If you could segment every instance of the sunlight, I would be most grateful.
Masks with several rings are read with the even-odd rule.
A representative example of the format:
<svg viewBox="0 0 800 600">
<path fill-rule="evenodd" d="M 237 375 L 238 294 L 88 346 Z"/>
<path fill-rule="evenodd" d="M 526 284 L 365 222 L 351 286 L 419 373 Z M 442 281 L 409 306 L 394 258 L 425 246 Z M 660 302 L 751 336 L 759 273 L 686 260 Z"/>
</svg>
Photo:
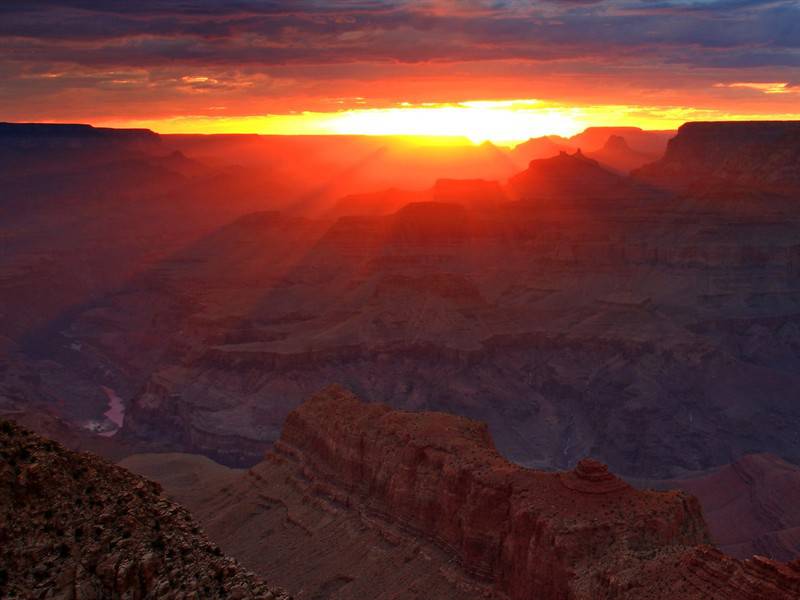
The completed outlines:
<svg viewBox="0 0 800 600">
<path fill-rule="evenodd" d="M 441 104 L 415 104 L 405 103 L 389 108 L 355 108 L 332 112 L 307 111 L 284 114 L 238 115 L 185 115 L 144 120 L 96 120 L 97 125 L 112 127 L 142 127 L 166 134 L 352 135 L 389 135 L 406 137 L 410 143 L 429 145 L 459 145 L 489 141 L 496 144 L 510 146 L 534 137 L 549 135 L 571 136 L 591 126 L 633 126 L 653 130 L 675 129 L 687 121 L 747 120 L 792 120 L 800 118 L 798 113 L 772 114 L 734 113 L 716 110 L 677 106 L 597 105 L 593 106 L 578 106 L 528 99 L 499 101 L 486 100 Z"/>
<path fill-rule="evenodd" d="M 346 134 L 449 136 L 463 136 L 475 143 L 487 141 L 500 144 L 514 143 L 534 137 L 549 135 L 572 136 L 586 127 L 586 123 L 579 118 L 580 111 L 576 109 L 538 107 L 535 102 L 486 102 L 461 103 L 453 105 L 421 106 L 350 111 L 333 118 L 328 124 L 333 133 Z"/>
</svg>

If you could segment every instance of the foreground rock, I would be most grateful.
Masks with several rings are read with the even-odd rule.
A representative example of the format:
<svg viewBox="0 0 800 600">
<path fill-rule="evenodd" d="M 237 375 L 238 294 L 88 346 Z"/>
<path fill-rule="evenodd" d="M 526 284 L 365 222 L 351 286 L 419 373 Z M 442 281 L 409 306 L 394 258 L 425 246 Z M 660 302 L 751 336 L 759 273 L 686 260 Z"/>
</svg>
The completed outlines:
<svg viewBox="0 0 800 600">
<path fill-rule="evenodd" d="M 371 597 L 446 600 L 460 598 L 563 599 L 732 598 L 795 599 L 800 591 L 800 564 L 786 565 L 761 558 L 739 562 L 706 545 L 708 533 L 696 500 L 682 492 L 637 491 L 611 473 L 601 463 L 586 459 L 571 472 L 549 473 L 525 469 L 509 463 L 498 454 L 483 424 L 446 414 L 397 412 L 381 404 L 366 404 L 335 386 L 313 397 L 289 415 L 279 442 L 264 462 L 237 478 L 206 468 L 208 484 L 217 481 L 217 491 L 195 479 L 194 490 L 173 478 L 173 491 L 190 505 L 216 541 L 254 570 L 272 574 L 299 598 L 361 599 Z M 157 460 L 133 461 L 142 472 L 159 471 Z M 196 477 L 200 465 L 190 467 Z"/>
<path fill-rule="evenodd" d="M 289 599 L 286 595 L 270 588 L 209 542 L 185 510 L 164 498 L 159 485 L 141 478 L 91 455 L 70 452 L 54 442 L 43 439 L 7 421 L 0 421 L 0 598 L 49 598 L 84 600 L 106 598 L 142 599 L 149 598 L 216 598 Z"/>
</svg>

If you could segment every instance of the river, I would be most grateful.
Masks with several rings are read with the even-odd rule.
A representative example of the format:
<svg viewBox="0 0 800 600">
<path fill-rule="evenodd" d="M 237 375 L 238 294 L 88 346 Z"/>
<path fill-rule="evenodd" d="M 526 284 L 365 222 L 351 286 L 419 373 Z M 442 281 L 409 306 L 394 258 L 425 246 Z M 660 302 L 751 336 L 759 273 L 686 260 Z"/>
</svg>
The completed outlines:
<svg viewBox="0 0 800 600">
<path fill-rule="evenodd" d="M 125 412 L 125 407 L 122 400 L 113 389 L 105 386 L 101 386 L 108 398 L 109 404 L 109 408 L 103 415 L 116 426 L 116 428 L 100 433 L 101 436 L 109 437 L 117 432 L 122 426 L 124 422 Z"/>
</svg>

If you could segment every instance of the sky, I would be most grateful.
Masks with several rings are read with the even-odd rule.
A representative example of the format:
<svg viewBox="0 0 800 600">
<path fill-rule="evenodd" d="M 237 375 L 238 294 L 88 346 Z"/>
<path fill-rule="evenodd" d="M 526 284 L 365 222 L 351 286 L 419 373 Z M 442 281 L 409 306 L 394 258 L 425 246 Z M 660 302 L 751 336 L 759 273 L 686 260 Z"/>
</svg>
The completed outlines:
<svg viewBox="0 0 800 600">
<path fill-rule="evenodd" d="M 636 125 L 651 129 L 672 129 L 685 121 L 756 118 L 800 119 L 800 0 L 495 0 L 489 1 L 327 0 L 1 0 L 0 5 L 0 121 L 82 122 L 114 126 L 146 126 L 162 132 L 343 133 L 399 133 L 427 135 L 465 135 L 475 141 L 521 139 L 547 133 L 570 135 L 590 125 Z"/>
</svg>

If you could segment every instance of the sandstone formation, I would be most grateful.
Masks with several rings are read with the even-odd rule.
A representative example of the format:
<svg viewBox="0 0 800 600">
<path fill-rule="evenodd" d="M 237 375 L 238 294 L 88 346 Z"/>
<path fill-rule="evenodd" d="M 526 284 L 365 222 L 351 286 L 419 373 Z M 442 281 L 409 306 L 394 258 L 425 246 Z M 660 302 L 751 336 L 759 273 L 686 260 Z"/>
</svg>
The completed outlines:
<svg viewBox="0 0 800 600">
<path fill-rule="evenodd" d="M 683 492 L 637 491 L 594 460 L 584 459 L 570 472 L 542 472 L 514 466 L 498 454 L 484 424 L 446 414 L 397 412 L 382 404 L 365 404 L 342 388 L 332 387 L 312 397 L 288 416 L 280 441 L 261 464 L 238 476 L 179 457 L 128 459 L 126 465 L 164 480 L 169 490 L 191 507 L 215 541 L 249 567 L 272 576 L 298 598 L 346 600 L 369 597 L 444 600 L 460 598 L 561 599 L 719 599 L 787 600 L 800 594 L 800 564 L 783 564 L 761 557 L 739 562 L 707 546 L 708 534 L 697 500 Z"/>
<path fill-rule="evenodd" d="M 151 598 L 216 598 L 289 599 L 285 594 L 269 587 L 208 541 L 185 509 L 173 504 L 162 495 L 160 486 L 91 455 L 69 452 L 56 443 L 39 437 L 7 421 L 0 421 L 0 598 L 56 598 L 64 600 L 84 600 L 106 598 L 146 599 Z"/>
<path fill-rule="evenodd" d="M 274 456 L 296 462 L 301 471 L 321 486 L 331 485 L 359 510 L 372 511 L 398 521 L 418 534 L 449 550 L 469 575 L 491 581 L 496 589 L 514 600 L 538 598 L 599 597 L 608 593 L 609 575 L 622 571 L 641 560 L 637 553 L 694 545 L 705 540 L 706 533 L 697 501 L 679 494 L 639 493 L 605 472 L 601 466 L 586 460 L 573 473 L 553 474 L 524 470 L 504 460 L 495 449 L 484 425 L 443 414 L 394 412 L 382 404 L 364 404 L 343 390 L 332 389 L 310 399 L 288 417 Z"/>
<path fill-rule="evenodd" d="M 786 195 L 796 194 L 800 188 L 800 122 L 694 122 L 681 126 L 676 137 L 669 142 L 666 153 L 662 159 L 637 171 L 635 175 L 639 178 L 666 186 L 724 197 L 732 188 L 736 191 L 763 191 Z"/>
</svg>

